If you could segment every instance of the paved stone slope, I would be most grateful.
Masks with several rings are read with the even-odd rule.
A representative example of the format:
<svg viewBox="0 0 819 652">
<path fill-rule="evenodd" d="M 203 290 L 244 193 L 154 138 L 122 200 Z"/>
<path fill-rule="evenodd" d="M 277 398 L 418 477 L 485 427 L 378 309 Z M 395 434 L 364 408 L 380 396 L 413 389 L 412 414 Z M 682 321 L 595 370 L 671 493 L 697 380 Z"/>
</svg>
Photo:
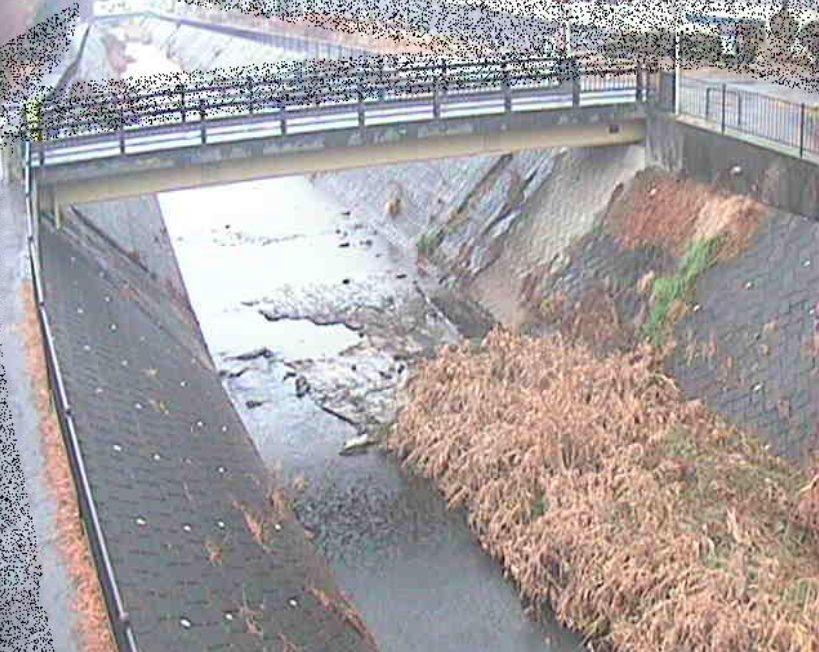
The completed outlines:
<svg viewBox="0 0 819 652">
<path fill-rule="evenodd" d="M 83 453 L 120 588 L 141 650 L 230 649 L 279 650 L 286 640 L 304 650 L 365 650 L 373 647 L 358 631 L 323 562 L 315 555 L 300 526 L 280 501 L 269 501 L 272 487 L 262 462 L 202 349 L 193 325 L 183 334 L 185 320 L 156 318 L 167 307 L 150 286 L 135 281 L 142 273 L 131 260 L 97 240 L 86 239 L 82 246 L 75 234 L 81 226 L 59 232 L 44 224 L 42 242 L 47 305 Z"/>
<path fill-rule="evenodd" d="M 731 422 L 768 440 L 775 452 L 808 465 L 819 445 L 819 391 L 817 387 L 819 344 L 819 224 L 808 218 L 769 209 L 763 222 L 739 254 L 706 270 L 697 280 L 688 311 L 675 323 L 674 336 L 677 345 L 666 363 L 667 372 L 677 380 L 687 398 L 698 398 Z M 538 333 L 559 325 L 563 331 L 592 343 L 600 351 L 631 348 L 643 338 L 640 329 L 651 313 L 650 290 L 640 291 L 641 282 L 650 276 L 672 275 L 677 271 L 681 258 L 668 252 L 672 244 L 627 247 L 615 236 L 609 219 L 603 219 L 592 232 L 576 241 L 567 251 L 568 265 L 533 290 L 533 308 L 543 308 L 547 324 L 539 324 L 533 329 Z M 685 193 L 680 193 L 655 215 L 657 221 L 665 221 L 672 233 L 692 218 L 691 205 L 686 205 Z M 719 205 L 727 211 L 730 200 Z M 669 189 L 664 184 L 659 195 Z"/>
<path fill-rule="evenodd" d="M 733 261 L 713 268 L 704 274 L 697 285 L 697 301 L 701 307 L 678 323 L 677 338 L 680 344 L 670 366 L 687 395 L 703 397 L 709 406 L 739 425 L 758 431 L 769 440 L 775 451 L 796 460 L 807 460 L 819 442 L 819 387 L 817 383 L 819 346 L 816 309 L 819 301 L 819 226 L 815 221 L 799 216 L 778 212 L 771 216 L 748 251 Z"/>
</svg>

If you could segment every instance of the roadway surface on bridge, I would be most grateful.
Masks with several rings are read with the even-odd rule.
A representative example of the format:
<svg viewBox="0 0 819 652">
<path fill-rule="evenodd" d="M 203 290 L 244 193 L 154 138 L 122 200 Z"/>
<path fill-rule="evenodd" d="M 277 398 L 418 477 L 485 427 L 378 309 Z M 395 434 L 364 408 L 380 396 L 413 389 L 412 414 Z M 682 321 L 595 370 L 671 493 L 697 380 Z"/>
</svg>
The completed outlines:
<svg viewBox="0 0 819 652">
<path fill-rule="evenodd" d="M 272 509 L 265 467 L 221 385 L 189 315 L 157 287 L 140 268 L 76 218 L 70 227 L 58 232 L 45 222 L 40 233 L 46 306 L 53 328 L 55 345 L 88 474 L 118 584 L 140 650 L 223 649 L 263 649 L 264 645 L 284 646 L 287 640 L 299 650 L 372 650 L 346 617 L 323 599 L 325 595 L 337 597 L 334 582 L 289 511 Z"/>
</svg>

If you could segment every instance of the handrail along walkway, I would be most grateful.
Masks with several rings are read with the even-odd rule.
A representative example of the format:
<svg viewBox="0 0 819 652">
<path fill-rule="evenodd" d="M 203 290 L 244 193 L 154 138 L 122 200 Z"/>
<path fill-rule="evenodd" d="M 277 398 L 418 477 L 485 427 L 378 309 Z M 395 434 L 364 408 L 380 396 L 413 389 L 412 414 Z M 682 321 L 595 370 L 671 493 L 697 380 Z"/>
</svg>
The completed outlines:
<svg viewBox="0 0 819 652">
<path fill-rule="evenodd" d="M 38 221 L 36 217 L 36 193 L 31 172 L 31 154 L 30 143 L 25 143 L 26 174 L 24 182 L 25 186 L 27 223 L 27 244 L 39 323 L 44 349 L 50 392 L 59 421 L 77 493 L 80 513 L 96 568 L 113 633 L 118 649 L 124 652 L 139 652 L 128 613 L 125 609 L 113 569 L 110 556 L 89 483 L 72 413 L 55 348 L 53 334 L 48 316 L 40 266 Z"/>
</svg>

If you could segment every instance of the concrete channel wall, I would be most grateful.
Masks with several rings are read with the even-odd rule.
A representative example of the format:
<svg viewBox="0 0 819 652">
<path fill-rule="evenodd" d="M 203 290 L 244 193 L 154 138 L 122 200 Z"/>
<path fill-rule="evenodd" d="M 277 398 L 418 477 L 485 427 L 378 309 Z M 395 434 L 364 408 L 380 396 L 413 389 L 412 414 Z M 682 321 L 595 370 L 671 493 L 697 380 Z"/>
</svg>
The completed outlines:
<svg viewBox="0 0 819 652">
<path fill-rule="evenodd" d="M 40 314 L 47 349 L 52 390 L 80 498 L 81 512 L 120 650 L 259 649 L 270 644 L 307 650 L 375 650 L 376 644 L 338 590 L 329 568 L 315 551 L 268 472 L 218 378 L 193 312 L 155 196 L 130 200 L 71 206 L 71 218 L 59 231 L 46 219 L 40 220 L 39 263 L 32 271 L 44 298 Z M 107 57 L 106 31 L 94 28 L 87 38 L 84 58 L 71 68 L 73 79 L 104 79 L 118 76 Z"/>
<path fill-rule="evenodd" d="M 40 240 L 45 310 L 52 326 L 53 346 L 64 389 L 58 402 L 63 424 L 77 441 L 124 611 L 128 613 L 127 627 L 112 613 L 121 649 L 162 650 L 236 646 L 240 649 L 257 649 L 263 640 L 287 641 L 301 649 L 373 650 L 375 644 L 343 617 L 342 599 L 327 567 L 314 550 L 277 490 L 218 378 L 206 352 L 198 327 L 178 312 L 174 299 L 135 262 L 87 220 L 76 218 L 59 231 L 43 221 Z M 127 630 L 131 630 L 136 646 L 127 644 Z"/>
<path fill-rule="evenodd" d="M 779 210 L 819 220 L 819 165 L 770 148 L 754 144 L 704 128 L 676 120 L 671 115 L 655 112 L 649 116 L 647 123 L 647 163 L 658 166 L 670 172 L 694 178 L 699 181 L 712 184 L 734 194 L 747 195 Z"/>
</svg>

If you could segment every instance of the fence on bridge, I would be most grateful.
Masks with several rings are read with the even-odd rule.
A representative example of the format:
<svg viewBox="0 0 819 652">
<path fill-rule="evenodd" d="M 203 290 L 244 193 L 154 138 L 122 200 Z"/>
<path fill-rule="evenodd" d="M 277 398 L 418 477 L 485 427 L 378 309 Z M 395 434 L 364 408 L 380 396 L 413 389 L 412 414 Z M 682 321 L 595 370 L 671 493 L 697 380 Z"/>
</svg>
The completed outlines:
<svg viewBox="0 0 819 652">
<path fill-rule="evenodd" d="M 252 70 L 217 81 L 180 80 L 153 90 L 142 90 L 122 84 L 112 84 L 96 90 L 87 97 L 63 94 L 44 105 L 38 130 L 43 141 L 61 141 L 96 133 L 119 133 L 124 142 L 126 132 L 171 124 L 203 123 L 233 116 L 279 116 L 284 131 L 287 117 L 309 108 L 325 107 L 325 111 L 349 111 L 351 106 L 357 106 L 360 118 L 368 105 L 387 106 L 414 99 L 431 101 L 436 117 L 445 99 L 472 93 L 502 97 L 509 109 L 514 96 L 553 88 L 564 89 L 575 100 L 583 93 L 627 92 L 633 89 L 635 101 L 645 99 L 645 71 L 631 62 L 613 62 L 605 66 L 586 66 L 579 60 L 544 57 L 493 61 L 403 61 L 392 58 L 369 58 L 328 62 L 312 61 L 284 67 L 282 74 L 273 75 Z"/>
<path fill-rule="evenodd" d="M 819 107 L 790 101 L 762 93 L 746 90 L 730 83 L 721 83 L 683 77 L 680 90 L 679 107 L 681 116 L 693 118 L 725 134 L 750 137 L 786 149 L 802 158 L 819 156 Z M 674 111 L 673 75 L 663 74 L 661 78 L 656 96 L 660 108 L 669 111 Z"/>
</svg>

